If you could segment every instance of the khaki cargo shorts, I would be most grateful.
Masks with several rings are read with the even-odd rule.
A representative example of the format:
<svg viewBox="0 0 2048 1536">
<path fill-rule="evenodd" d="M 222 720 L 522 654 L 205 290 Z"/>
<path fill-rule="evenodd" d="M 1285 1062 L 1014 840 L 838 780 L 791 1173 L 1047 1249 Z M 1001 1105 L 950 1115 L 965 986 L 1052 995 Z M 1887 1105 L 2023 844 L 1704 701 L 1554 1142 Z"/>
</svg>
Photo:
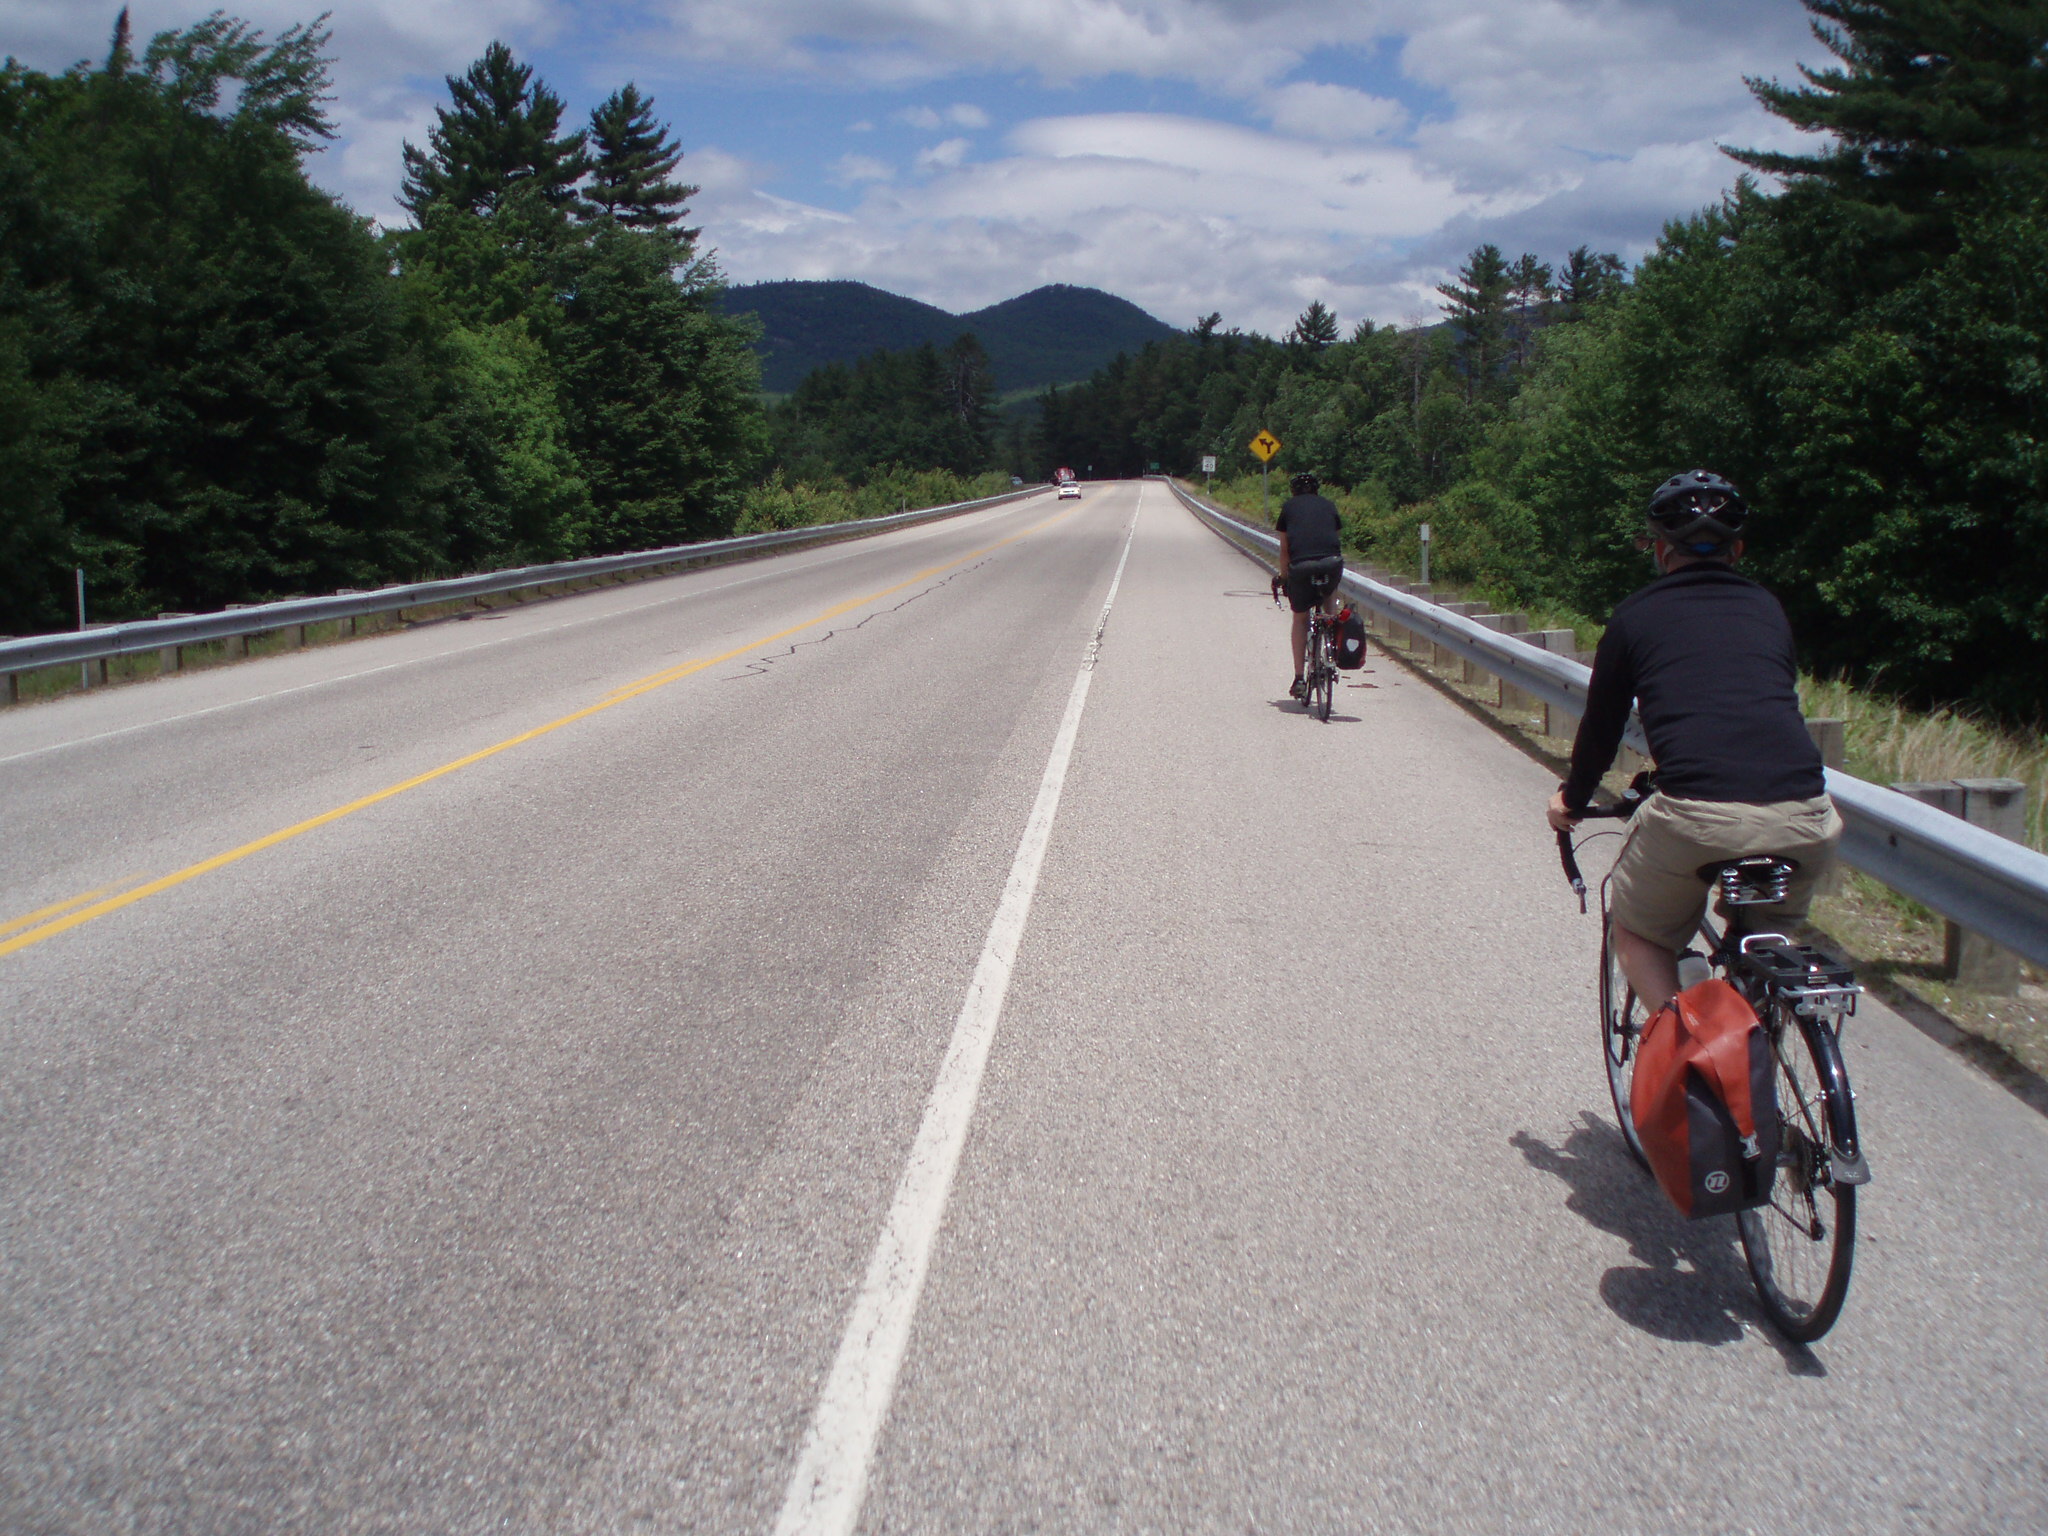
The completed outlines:
<svg viewBox="0 0 2048 1536">
<path fill-rule="evenodd" d="M 1751 921 L 1788 926 L 1807 915 L 1816 884 L 1832 862 L 1843 830 L 1840 817 L 1828 797 L 1763 804 L 1688 800 L 1657 793 L 1633 817 L 1626 842 L 1613 869 L 1609 906 L 1613 920 L 1636 934 L 1677 951 L 1691 943 L 1704 916 L 1711 890 L 1697 875 L 1701 865 L 1757 854 L 1777 854 L 1798 863 L 1783 903 L 1747 908 Z"/>
</svg>

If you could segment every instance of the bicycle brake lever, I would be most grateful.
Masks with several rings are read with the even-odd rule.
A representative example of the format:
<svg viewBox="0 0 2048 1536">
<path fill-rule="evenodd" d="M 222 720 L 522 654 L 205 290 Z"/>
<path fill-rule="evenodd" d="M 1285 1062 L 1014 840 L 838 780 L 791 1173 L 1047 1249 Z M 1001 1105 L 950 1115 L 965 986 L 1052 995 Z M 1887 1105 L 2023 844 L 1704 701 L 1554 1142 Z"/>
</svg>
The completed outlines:
<svg viewBox="0 0 2048 1536">
<path fill-rule="evenodd" d="M 1582 916 L 1587 914 L 1587 887 L 1576 859 L 1570 832 L 1559 830 L 1556 835 L 1563 870 L 1574 892 L 1578 898 Z"/>
</svg>

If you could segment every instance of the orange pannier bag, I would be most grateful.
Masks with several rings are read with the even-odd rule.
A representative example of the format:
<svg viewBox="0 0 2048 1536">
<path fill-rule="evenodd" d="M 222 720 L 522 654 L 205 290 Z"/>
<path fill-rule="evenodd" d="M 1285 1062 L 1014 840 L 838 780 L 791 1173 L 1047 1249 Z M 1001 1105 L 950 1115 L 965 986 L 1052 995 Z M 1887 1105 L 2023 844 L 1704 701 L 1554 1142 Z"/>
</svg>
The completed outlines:
<svg viewBox="0 0 2048 1536">
<path fill-rule="evenodd" d="M 1780 1127 L 1770 1044 L 1749 1003 L 1727 980 L 1711 978 L 1683 991 L 1648 1022 L 1638 1043 L 1630 1109 L 1644 1152 L 1661 1187 L 1682 1213 L 1693 1219 L 1759 1206 L 1769 1199 L 1779 1147 Z"/>
</svg>

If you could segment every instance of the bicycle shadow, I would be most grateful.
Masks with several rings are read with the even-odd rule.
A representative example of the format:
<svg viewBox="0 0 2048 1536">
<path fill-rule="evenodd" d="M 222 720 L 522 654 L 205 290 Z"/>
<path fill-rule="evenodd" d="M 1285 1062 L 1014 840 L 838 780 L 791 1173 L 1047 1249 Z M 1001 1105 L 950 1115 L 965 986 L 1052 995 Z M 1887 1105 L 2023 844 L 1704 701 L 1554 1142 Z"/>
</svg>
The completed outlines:
<svg viewBox="0 0 2048 1536">
<path fill-rule="evenodd" d="M 1291 698 L 1269 699 L 1269 705 L 1275 709 L 1297 714 L 1306 715 L 1310 712 L 1298 701 Z M 1333 712 L 1325 723 L 1329 724 L 1363 723 L 1362 718 Z"/>
<path fill-rule="evenodd" d="M 1652 1336 L 1676 1342 L 1718 1346 L 1741 1341 L 1749 1325 L 1780 1352 L 1791 1375 L 1825 1377 L 1825 1366 L 1805 1347 L 1786 1342 L 1770 1325 L 1758 1307 L 1733 1223 L 1724 1217 L 1690 1222 L 1672 1209 L 1650 1177 L 1633 1159 L 1617 1128 L 1590 1112 L 1581 1112 L 1581 1123 L 1555 1148 L 1525 1130 L 1508 1138 L 1532 1167 L 1561 1179 L 1569 1188 L 1566 1207 L 1598 1229 L 1624 1239 L 1637 1265 L 1612 1267 L 1599 1280 L 1602 1301 L 1624 1322 Z"/>
</svg>

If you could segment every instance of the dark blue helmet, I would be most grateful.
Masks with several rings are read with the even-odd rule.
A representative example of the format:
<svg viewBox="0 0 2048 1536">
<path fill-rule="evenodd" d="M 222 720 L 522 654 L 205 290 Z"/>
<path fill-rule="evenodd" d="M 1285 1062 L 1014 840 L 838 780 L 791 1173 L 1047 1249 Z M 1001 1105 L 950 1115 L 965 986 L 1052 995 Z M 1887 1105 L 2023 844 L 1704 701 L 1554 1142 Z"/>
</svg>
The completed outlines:
<svg viewBox="0 0 2048 1536">
<path fill-rule="evenodd" d="M 1318 494 L 1320 487 L 1319 479 L 1314 473 L 1301 472 L 1292 476 L 1289 483 L 1291 493 L 1295 495 L 1309 495 Z"/>
</svg>

